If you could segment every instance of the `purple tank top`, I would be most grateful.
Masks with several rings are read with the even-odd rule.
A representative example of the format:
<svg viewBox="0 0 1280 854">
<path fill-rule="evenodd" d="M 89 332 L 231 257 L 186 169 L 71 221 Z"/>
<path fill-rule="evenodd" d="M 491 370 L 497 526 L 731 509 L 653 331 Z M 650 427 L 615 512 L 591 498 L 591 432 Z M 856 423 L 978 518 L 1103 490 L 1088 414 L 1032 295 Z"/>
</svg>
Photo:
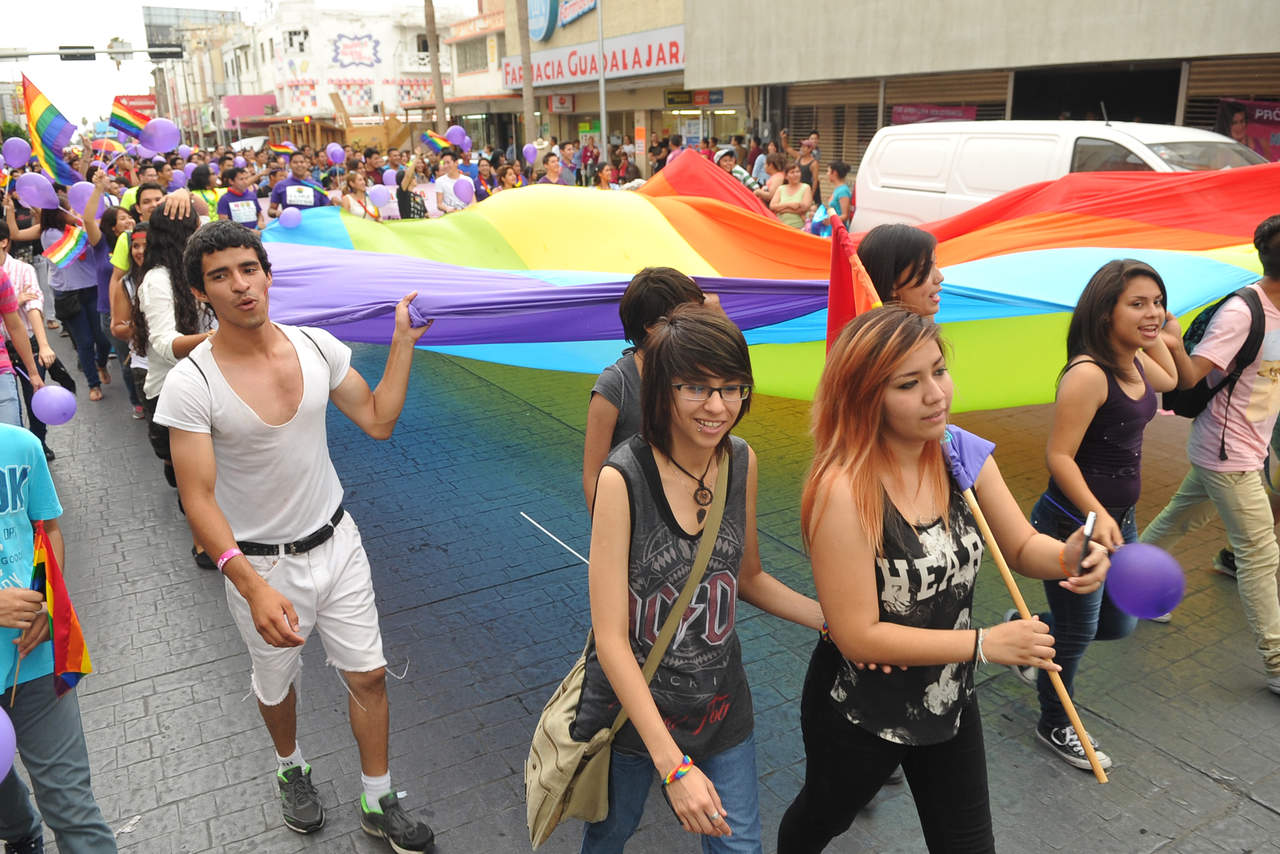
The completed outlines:
<svg viewBox="0 0 1280 854">
<path fill-rule="evenodd" d="M 1141 452 L 1144 429 L 1157 410 L 1156 394 L 1146 379 L 1139 360 L 1135 359 L 1135 365 L 1144 384 L 1144 394 L 1137 400 L 1130 398 L 1120 386 L 1111 370 L 1099 364 L 1107 379 L 1108 395 L 1086 430 L 1074 458 L 1090 490 L 1103 506 L 1109 508 L 1125 508 L 1136 504 L 1141 490 Z M 1051 477 L 1048 491 L 1065 499 L 1065 495 Z"/>
</svg>

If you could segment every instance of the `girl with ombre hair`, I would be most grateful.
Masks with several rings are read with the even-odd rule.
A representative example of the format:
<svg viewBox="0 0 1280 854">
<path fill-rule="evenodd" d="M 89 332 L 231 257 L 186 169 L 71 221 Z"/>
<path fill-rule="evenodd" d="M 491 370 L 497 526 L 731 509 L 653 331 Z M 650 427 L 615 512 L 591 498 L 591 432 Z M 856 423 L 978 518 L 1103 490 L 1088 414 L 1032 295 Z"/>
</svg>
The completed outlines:
<svg viewBox="0 0 1280 854">
<path fill-rule="evenodd" d="M 812 428 L 816 449 L 801 500 L 802 537 L 811 557 L 818 599 L 830 627 L 812 654 L 802 697 L 801 720 L 807 759 L 805 785 L 784 816 L 779 829 L 779 854 L 822 851 L 832 838 L 845 831 L 899 763 L 907 775 L 929 851 L 986 852 L 994 850 L 982 730 L 974 689 L 974 671 L 979 662 L 1014 663 L 1055 670 L 1053 640 L 1040 620 L 1016 620 L 981 629 L 971 620 L 974 588 L 984 541 L 952 475 L 942 445 L 954 390 L 937 325 L 899 305 L 866 311 L 845 327 L 832 347 L 814 399 Z M 1083 560 L 1082 574 L 1061 579 L 1064 567 L 1079 565 L 1084 539 L 1079 530 L 1065 543 L 1035 532 L 1022 513 L 990 456 L 982 462 L 974 487 L 1001 550 L 1015 569 L 1032 578 L 1055 579 L 1071 593 L 1091 593 L 1103 582 L 1109 563 L 1100 547 Z M 982 443 L 978 438 L 950 428 L 956 442 Z"/>
</svg>

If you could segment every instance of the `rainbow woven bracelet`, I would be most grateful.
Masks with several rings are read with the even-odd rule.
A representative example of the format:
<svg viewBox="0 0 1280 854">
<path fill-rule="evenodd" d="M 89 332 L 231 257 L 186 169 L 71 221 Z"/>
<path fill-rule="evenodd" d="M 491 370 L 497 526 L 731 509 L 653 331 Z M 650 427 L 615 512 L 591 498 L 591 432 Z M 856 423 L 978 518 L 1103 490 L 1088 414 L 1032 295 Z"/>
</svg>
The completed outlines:
<svg viewBox="0 0 1280 854">
<path fill-rule="evenodd" d="M 820 638 L 824 640 L 829 640 L 830 636 L 828 623 L 825 620 L 820 630 Z"/>
<path fill-rule="evenodd" d="M 667 774 L 663 781 L 665 787 L 687 775 L 693 767 L 693 763 L 691 759 L 688 755 L 684 755 L 681 762 L 677 767 Z"/>
</svg>

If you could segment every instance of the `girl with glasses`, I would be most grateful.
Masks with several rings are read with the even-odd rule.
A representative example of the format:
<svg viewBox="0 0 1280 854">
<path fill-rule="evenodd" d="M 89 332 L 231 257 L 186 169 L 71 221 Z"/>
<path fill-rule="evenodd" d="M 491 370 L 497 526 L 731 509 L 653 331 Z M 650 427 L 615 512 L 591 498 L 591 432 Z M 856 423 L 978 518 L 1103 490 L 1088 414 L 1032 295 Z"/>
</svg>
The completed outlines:
<svg viewBox="0 0 1280 854">
<path fill-rule="evenodd" d="M 629 716 L 612 743 L 608 817 L 586 827 L 582 852 L 620 852 L 640 821 L 648 791 L 657 777 L 669 804 L 685 831 L 701 835 L 703 852 L 761 852 L 752 702 L 734 625 L 738 597 L 778 616 L 818 630 L 823 620 L 818 604 L 762 571 L 756 527 L 757 461 L 748 444 L 730 433 L 749 409 L 752 375 L 746 342 L 737 327 L 717 309 L 684 303 L 656 321 L 648 331 L 641 400 L 642 431 L 614 449 L 600 474 L 594 509 L 589 571 L 593 637 L 573 738 L 585 740 L 612 724 L 621 706 Z M 708 565 L 653 680 L 646 683 L 640 670 L 670 609 L 689 577 L 722 466 L 728 468 L 723 515 Z"/>
</svg>

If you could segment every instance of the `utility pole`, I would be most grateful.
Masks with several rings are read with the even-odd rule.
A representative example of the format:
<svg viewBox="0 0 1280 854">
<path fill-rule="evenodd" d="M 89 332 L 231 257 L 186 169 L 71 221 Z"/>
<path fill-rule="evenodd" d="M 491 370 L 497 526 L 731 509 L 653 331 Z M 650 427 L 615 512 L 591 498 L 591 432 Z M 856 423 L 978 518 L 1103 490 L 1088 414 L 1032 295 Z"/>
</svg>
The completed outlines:
<svg viewBox="0 0 1280 854">
<path fill-rule="evenodd" d="M 447 127 L 445 95 L 440 63 L 440 46 L 433 0 L 424 0 L 424 12 L 431 66 L 435 105 L 436 109 L 436 131 L 443 134 Z"/>
<path fill-rule="evenodd" d="M 596 0 L 598 29 L 598 50 L 600 66 L 599 83 L 600 121 L 601 137 L 598 151 L 603 155 L 603 162 L 609 162 L 609 149 L 608 120 L 606 98 L 606 63 L 604 46 L 603 23 L 603 0 Z"/>
<path fill-rule="evenodd" d="M 528 143 L 540 135 L 540 128 L 536 123 L 531 56 L 531 47 L 528 16 L 528 0 L 516 0 L 517 26 L 522 68 L 522 99 L 524 126 L 527 137 L 523 142 Z M 516 152 L 522 151 L 522 143 L 517 139 Z"/>
</svg>

